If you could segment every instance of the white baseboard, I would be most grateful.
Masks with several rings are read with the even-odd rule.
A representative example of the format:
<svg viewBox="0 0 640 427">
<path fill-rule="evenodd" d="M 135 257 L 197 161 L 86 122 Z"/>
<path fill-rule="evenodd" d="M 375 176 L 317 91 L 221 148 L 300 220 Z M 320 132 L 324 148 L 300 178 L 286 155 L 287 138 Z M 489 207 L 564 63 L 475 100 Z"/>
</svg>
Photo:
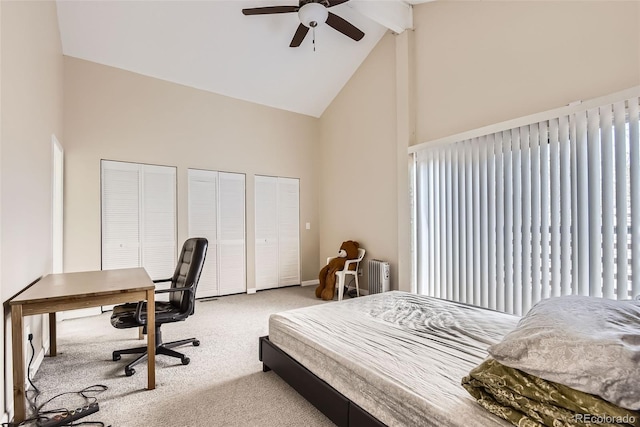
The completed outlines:
<svg viewBox="0 0 640 427">
<path fill-rule="evenodd" d="M 301 283 L 301 286 L 312 286 L 317 285 L 319 284 L 319 280 L 317 279 L 313 280 L 303 281 Z"/>
<path fill-rule="evenodd" d="M 255 294 L 257 290 L 256 288 L 247 288 L 247 294 Z"/>
<path fill-rule="evenodd" d="M 50 347 L 50 337 L 47 337 L 45 341 L 43 343 L 43 347 L 45 354 L 49 351 Z"/>
</svg>

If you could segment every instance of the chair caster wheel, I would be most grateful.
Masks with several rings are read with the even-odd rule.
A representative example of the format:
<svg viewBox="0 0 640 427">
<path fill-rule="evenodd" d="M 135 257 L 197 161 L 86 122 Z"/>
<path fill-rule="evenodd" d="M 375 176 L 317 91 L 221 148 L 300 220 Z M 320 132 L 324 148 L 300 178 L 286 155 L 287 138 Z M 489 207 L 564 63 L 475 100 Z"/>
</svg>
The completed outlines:
<svg viewBox="0 0 640 427">
<path fill-rule="evenodd" d="M 118 353 L 114 352 L 112 356 L 112 360 L 115 361 L 119 361 L 121 359 L 121 355 Z"/>
<path fill-rule="evenodd" d="M 135 369 L 131 368 L 125 368 L 125 375 L 129 377 L 135 374 Z"/>
<path fill-rule="evenodd" d="M 181 358 L 181 361 L 183 365 L 188 365 L 190 363 L 190 359 L 188 357 L 185 357 Z"/>
<path fill-rule="evenodd" d="M 194 340 L 193 342 L 193 346 L 200 346 L 200 341 L 198 340 Z"/>
</svg>

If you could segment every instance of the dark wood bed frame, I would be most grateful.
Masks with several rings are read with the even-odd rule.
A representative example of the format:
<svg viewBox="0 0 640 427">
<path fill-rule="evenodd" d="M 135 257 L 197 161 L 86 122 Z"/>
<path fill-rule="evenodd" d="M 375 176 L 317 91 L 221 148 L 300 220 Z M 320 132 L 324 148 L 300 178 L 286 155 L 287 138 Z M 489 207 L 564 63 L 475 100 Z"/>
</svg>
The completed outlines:
<svg viewBox="0 0 640 427">
<path fill-rule="evenodd" d="M 263 362 L 263 372 L 272 370 L 339 427 L 385 427 L 385 425 L 310 371 L 271 342 L 268 336 L 259 337 L 259 360 Z"/>
</svg>

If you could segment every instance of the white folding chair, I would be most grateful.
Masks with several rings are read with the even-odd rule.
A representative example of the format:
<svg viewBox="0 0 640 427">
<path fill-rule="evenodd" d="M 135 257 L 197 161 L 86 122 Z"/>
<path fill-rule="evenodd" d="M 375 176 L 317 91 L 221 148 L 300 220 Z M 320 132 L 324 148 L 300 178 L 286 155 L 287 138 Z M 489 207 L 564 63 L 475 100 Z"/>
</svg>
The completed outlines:
<svg viewBox="0 0 640 427">
<path fill-rule="evenodd" d="M 343 296 L 344 287 L 346 282 L 346 275 L 350 275 L 354 276 L 357 295 L 359 297 L 359 291 L 358 272 L 360 263 L 364 257 L 366 252 L 364 248 L 358 248 L 358 258 L 353 260 L 347 260 L 345 263 L 344 269 L 335 273 L 337 277 L 336 284 L 336 289 L 338 293 L 338 300 L 341 301 Z M 333 259 L 337 257 L 327 257 L 327 265 Z M 355 265 L 355 269 L 351 270 L 350 266 Z"/>
</svg>

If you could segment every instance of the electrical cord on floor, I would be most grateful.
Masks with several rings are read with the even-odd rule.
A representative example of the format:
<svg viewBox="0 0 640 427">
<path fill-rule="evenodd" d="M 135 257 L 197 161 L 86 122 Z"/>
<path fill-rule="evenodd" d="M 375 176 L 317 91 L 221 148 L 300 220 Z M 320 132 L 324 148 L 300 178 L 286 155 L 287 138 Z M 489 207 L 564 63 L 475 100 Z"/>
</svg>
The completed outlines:
<svg viewBox="0 0 640 427">
<path fill-rule="evenodd" d="M 33 343 L 33 334 L 29 333 L 28 338 L 31 349 L 31 355 L 27 369 L 27 379 L 33 390 L 27 390 L 26 395 L 32 411 L 36 416 L 26 419 L 19 423 L 6 422 L 0 424 L 3 427 L 17 427 L 24 426 L 32 422 L 47 421 L 48 417 L 46 415 L 63 413 L 67 415 L 71 411 L 67 408 L 60 408 L 43 411 L 45 405 L 62 396 L 73 394 L 77 394 L 83 397 L 86 405 L 97 402 L 97 396 L 88 394 L 93 393 L 100 394 L 108 389 L 107 385 L 98 384 L 87 387 L 79 391 L 65 392 L 59 394 L 52 397 L 40 405 L 36 404 L 41 392 L 32 381 L 30 377 L 32 363 L 35 356 L 35 349 Z M 87 425 L 93 425 L 105 427 L 105 423 L 98 421 L 84 421 L 80 422 L 71 422 L 68 426 Z M 33 392 L 33 397 L 29 399 L 29 392 Z"/>
<path fill-rule="evenodd" d="M 93 395 L 89 395 L 89 393 L 102 393 L 109 388 L 105 385 L 97 384 L 85 388 L 79 391 L 66 392 L 60 393 L 52 397 L 38 406 L 36 411 L 39 419 L 49 419 L 45 416 L 55 414 L 69 414 L 71 410 L 67 408 L 58 408 L 44 411 L 43 409 L 45 405 L 62 396 L 73 394 L 77 394 L 83 397 L 85 401 L 85 407 L 91 404 L 97 402 L 97 397 Z M 106 425 L 102 422 L 98 421 L 83 421 L 78 423 L 72 422 L 67 425 L 75 425 L 86 424 L 97 425 L 103 427 Z"/>
<path fill-rule="evenodd" d="M 77 394 L 83 397 L 85 400 L 86 405 L 97 402 L 97 397 L 87 395 L 87 393 L 101 393 L 107 390 L 109 388 L 105 385 L 97 384 L 85 388 L 79 391 L 65 392 L 59 394 L 52 397 L 40 405 L 37 409 L 37 413 L 43 413 L 64 412 L 65 410 L 64 408 L 44 411 L 42 410 L 45 405 L 58 398 L 65 395 L 73 394 Z"/>
<path fill-rule="evenodd" d="M 26 390 L 27 400 L 31 406 L 32 412 L 37 414 L 36 408 L 32 400 L 28 396 L 29 392 L 35 392 L 35 400 L 40 393 L 40 390 L 35 386 L 30 377 L 31 368 L 35 355 L 35 349 L 33 343 L 33 334 L 30 333 L 28 336 L 28 340 L 30 344 L 31 350 L 31 356 L 28 364 L 27 371 L 27 379 L 33 390 Z M 2 423 L 2 427 L 13 427 L 22 426 L 33 421 L 39 421 L 45 419 L 39 415 L 34 417 L 26 419 L 18 424 L 10 422 L 6 423 Z"/>
</svg>

